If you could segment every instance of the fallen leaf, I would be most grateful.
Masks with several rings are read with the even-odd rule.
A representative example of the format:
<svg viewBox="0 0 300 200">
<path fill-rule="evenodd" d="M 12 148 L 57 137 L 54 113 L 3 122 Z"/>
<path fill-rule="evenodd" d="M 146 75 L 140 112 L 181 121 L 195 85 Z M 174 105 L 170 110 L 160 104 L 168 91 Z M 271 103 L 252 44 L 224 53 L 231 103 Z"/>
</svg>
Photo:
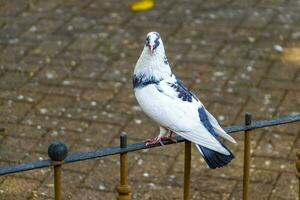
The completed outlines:
<svg viewBox="0 0 300 200">
<path fill-rule="evenodd" d="M 131 4 L 130 8 L 132 12 L 133 11 L 136 12 L 140 11 L 144 11 L 152 9 L 154 6 L 155 5 L 154 0 L 142 0 Z"/>
</svg>

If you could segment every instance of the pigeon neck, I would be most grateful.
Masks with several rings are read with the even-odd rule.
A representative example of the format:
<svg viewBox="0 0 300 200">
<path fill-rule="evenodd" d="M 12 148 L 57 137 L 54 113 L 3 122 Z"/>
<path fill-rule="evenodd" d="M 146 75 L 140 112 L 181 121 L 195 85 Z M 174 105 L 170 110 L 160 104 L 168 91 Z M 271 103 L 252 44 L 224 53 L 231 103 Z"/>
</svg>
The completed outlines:
<svg viewBox="0 0 300 200">
<path fill-rule="evenodd" d="M 156 80 L 162 80 L 171 76 L 172 73 L 168 62 L 165 53 L 163 46 L 161 46 L 155 50 L 152 54 L 147 47 L 144 47 L 143 51 L 140 57 L 137 62 L 134 72 L 135 76 L 142 76 L 146 79 L 152 78 Z"/>
</svg>

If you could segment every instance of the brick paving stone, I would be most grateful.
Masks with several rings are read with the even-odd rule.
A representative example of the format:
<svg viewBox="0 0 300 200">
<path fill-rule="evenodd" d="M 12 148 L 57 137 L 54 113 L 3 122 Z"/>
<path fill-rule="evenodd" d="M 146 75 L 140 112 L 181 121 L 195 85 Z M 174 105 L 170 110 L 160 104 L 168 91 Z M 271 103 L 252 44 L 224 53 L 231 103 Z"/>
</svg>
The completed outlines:
<svg viewBox="0 0 300 200">
<path fill-rule="evenodd" d="M 299 107 L 300 102 L 299 100 L 300 92 L 295 92 L 289 91 L 285 97 L 282 103 L 283 107 L 279 107 L 279 109 L 283 114 L 292 113 L 290 112 L 294 112 L 296 113 L 300 111 L 295 108 Z M 293 102 L 293 104 L 289 103 L 292 102 Z"/>
<path fill-rule="evenodd" d="M 73 98 L 61 96 L 57 96 L 51 95 L 52 96 L 47 96 L 40 101 L 36 108 L 37 108 L 39 114 L 46 115 L 61 115 L 61 113 L 65 112 L 66 108 L 70 106 L 74 100 Z"/>
<path fill-rule="evenodd" d="M 200 172 L 206 170 L 207 172 L 207 166 L 203 163 L 205 162 L 203 158 L 198 156 L 197 148 L 196 150 L 194 146 L 192 149 L 192 158 L 193 162 L 191 164 L 191 168 L 193 171 L 197 171 Z M 176 173 L 183 173 L 184 169 L 184 156 L 182 153 L 177 157 L 172 170 Z"/>
<path fill-rule="evenodd" d="M 6 137 L 1 141 L 2 143 L 0 149 L 2 149 L 0 153 L 0 159 L 6 161 L 11 161 L 17 163 L 21 161 L 25 156 L 25 154 L 27 154 L 31 153 L 31 150 L 36 146 L 37 140 L 35 139 L 30 139 L 11 137 Z M 13 146 L 18 147 L 17 149 L 13 149 L 9 147 Z"/>
<path fill-rule="evenodd" d="M 0 90 L 1 91 L 0 96 L 1 99 L 10 100 L 20 102 L 30 103 L 33 104 L 40 101 L 39 100 L 43 97 L 43 95 L 31 92 L 12 91 L 10 91 L 12 90 Z"/>
<path fill-rule="evenodd" d="M 158 126 L 142 113 L 133 95 L 131 80 L 134 66 L 143 47 L 146 32 L 159 31 L 163 39 L 167 55 L 174 72 L 202 101 L 210 112 L 216 116 L 222 126 L 244 122 L 244 112 L 251 112 L 254 120 L 299 113 L 299 85 L 300 81 L 298 41 L 300 37 L 299 20 L 299 3 L 295 1 L 280 0 L 256 1 L 177 1 L 156 1 L 156 7 L 149 11 L 133 13 L 128 8 L 132 1 L 96 1 L 64 0 L 44 1 L 6 1 L 0 7 L 0 56 L 0 123 L 7 130 L 0 134 L 0 166 L 46 159 L 48 146 L 54 140 L 61 140 L 69 146 L 71 152 L 90 151 L 110 146 L 119 146 L 119 135 L 123 132 L 128 133 L 128 143 L 139 142 L 157 135 L 159 131 Z M 251 195 L 252 199 L 295 199 L 297 195 L 294 161 L 300 145 L 300 123 L 251 131 Z M 133 199 L 182 199 L 184 144 L 176 144 L 129 154 L 129 168 L 130 184 L 133 190 Z M 116 195 L 116 188 L 119 184 L 119 155 L 106 158 L 65 165 L 63 179 L 64 195 L 65 199 L 114 199 Z M 237 144 L 227 144 L 237 157 L 227 168 L 210 171 L 194 146 L 192 152 L 192 180 L 191 199 L 241 199 L 242 191 L 243 148 L 243 133 L 234 133 Z M 53 170 L 48 168 L 8 176 L 0 177 L 0 199 L 53 199 Z M 280 54 L 273 45 L 280 45 L 284 50 Z M 17 190 L 12 190 L 12 186 L 18 186 Z"/>
<path fill-rule="evenodd" d="M 267 130 L 271 132 L 278 132 L 282 134 L 285 134 L 294 135 L 298 136 L 299 130 L 299 124 L 298 126 L 296 122 L 295 124 L 291 123 L 293 124 L 287 124 L 282 126 L 278 126 L 270 127 L 265 130 Z"/>
<path fill-rule="evenodd" d="M 38 139 L 44 136 L 46 132 L 46 130 L 41 128 L 42 127 L 37 127 L 27 126 L 23 125 L 15 126 L 15 124 L 7 124 L 6 122 L 5 127 L 5 132 L 1 134 L 4 135 L 2 136 L 7 135 L 15 137 L 22 137 L 27 138 Z"/>
<path fill-rule="evenodd" d="M 0 112 L 6 115 L 1 115 L 0 120 L 2 122 L 13 122 L 11 123 L 17 122 L 23 119 L 28 111 L 31 109 L 31 105 L 26 103 L 16 102 L 15 102 L 11 100 L 6 100 L 8 101 L 4 101 L 3 105 L 0 106 Z"/>
<path fill-rule="evenodd" d="M 116 95 L 114 99 L 114 101 L 118 102 L 119 105 L 121 103 L 119 102 L 124 102 L 123 106 L 124 104 L 125 108 L 127 104 L 130 104 L 131 105 L 136 103 L 136 101 L 133 93 L 129 92 L 132 90 L 132 86 L 127 85 L 123 87 L 122 90 L 119 91 Z"/>
<path fill-rule="evenodd" d="M 158 125 L 157 125 L 150 120 L 150 119 L 143 116 L 138 116 L 135 118 L 127 125 L 125 130 L 123 131 L 126 132 L 131 139 L 132 139 L 143 140 L 141 139 L 156 137 L 156 136 L 158 133 Z"/>
<path fill-rule="evenodd" d="M 38 127 L 46 128 L 50 130 L 63 130 L 61 131 L 68 130 L 78 132 L 82 132 L 88 127 L 88 123 L 79 120 L 69 119 L 58 118 L 54 117 L 38 115 L 32 114 L 33 115 L 28 115 L 22 122 L 22 124 L 27 125 L 31 125 Z"/>
<path fill-rule="evenodd" d="M 34 150 L 39 153 L 47 154 L 48 147 L 52 141 L 56 141 L 59 140 L 67 144 L 69 148 L 72 148 L 72 146 L 78 139 L 78 134 L 80 134 L 80 132 L 75 132 L 70 130 L 66 130 L 63 128 L 52 129 L 54 130 L 49 129 L 47 133 L 48 134 L 45 134 L 43 138 L 39 140 Z"/>
<path fill-rule="evenodd" d="M 107 192 L 102 192 L 97 190 L 93 190 L 84 188 L 79 188 L 74 195 L 72 199 L 75 200 L 80 200 L 84 199 L 89 200 L 100 200 L 115 199 L 117 195 L 115 194 L 117 193 Z"/>
<path fill-rule="evenodd" d="M 52 169 L 50 168 L 40 168 L 42 169 L 28 171 L 15 174 L 11 175 L 19 178 L 32 179 L 42 182 L 45 181 Z M 28 152 L 24 151 L 25 153 L 25 155 L 23 159 L 26 162 L 31 162 L 34 160 L 45 160 L 49 159 L 47 153 L 42 154 L 44 153 Z M 10 164 L 8 163 L 3 166 L 7 166 Z"/>
<path fill-rule="evenodd" d="M 295 75 L 295 69 L 293 68 L 297 67 L 297 66 L 289 64 L 290 65 L 282 67 L 282 63 L 278 63 L 274 65 L 273 65 L 271 69 L 269 75 L 268 73 L 268 77 L 275 79 L 285 80 L 289 80 L 294 79 Z"/>
<path fill-rule="evenodd" d="M 231 192 L 234 188 L 236 184 L 236 181 L 234 180 L 219 179 L 213 180 L 210 178 L 205 178 L 201 176 L 195 176 L 197 177 L 193 177 L 191 184 L 192 187 L 198 190 L 206 191 L 212 191 L 226 193 L 231 193 Z M 213 186 L 215 187 L 212 187 Z"/>
<path fill-rule="evenodd" d="M 17 88 L 23 85 L 27 81 L 29 77 L 25 74 L 24 73 L 12 72 L 6 72 L 2 78 L 1 77 L 0 84 L 0 88 L 6 89 L 10 89 Z"/>
<path fill-rule="evenodd" d="M 64 169 L 68 169 L 66 170 L 70 171 L 85 174 L 87 174 L 92 170 L 95 165 L 96 161 L 92 160 L 88 160 L 88 161 L 73 163 L 68 164 L 64 166 Z M 84 149 L 77 146 L 73 146 L 75 147 L 71 148 L 72 152 L 75 151 L 75 152 L 81 150 L 87 151 L 85 150 L 88 148 L 84 148 Z M 94 146 L 89 150 L 91 151 L 96 149 L 96 147 Z"/>
<path fill-rule="evenodd" d="M 118 175 L 119 171 L 119 167 L 117 163 L 115 161 L 111 161 L 107 159 L 103 159 L 99 162 L 98 162 L 94 169 L 93 173 L 90 173 L 84 181 L 83 186 L 88 188 L 95 189 L 102 191 L 102 192 L 107 191 L 116 191 L 116 187 L 118 184 L 119 177 Z M 111 174 L 115 174 L 117 176 L 112 176 Z"/>
<path fill-rule="evenodd" d="M 92 123 L 83 134 L 80 134 L 79 139 L 81 140 L 81 144 L 86 145 L 90 145 L 98 147 L 98 148 L 103 147 L 107 147 L 112 141 L 115 138 L 119 135 L 120 131 L 120 127 L 113 125 L 96 123 Z"/>
<path fill-rule="evenodd" d="M 48 37 L 47 40 L 43 41 L 40 46 L 39 46 L 36 48 L 31 50 L 29 53 L 30 54 L 41 56 L 54 56 L 60 53 L 69 43 L 70 42 L 70 38 L 62 37 Z"/>
<path fill-rule="evenodd" d="M 100 109 L 114 98 L 114 92 L 110 91 L 105 91 L 101 90 L 97 89 L 99 90 L 85 90 L 85 91 L 82 95 L 82 101 L 80 101 L 80 107 L 86 108 L 95 109 L 95 107 Z"/>
<path fill-rule="evenodd" d="M 280 159 L 271 158 L 257 157 L 253 157 L 251 165 L 251 167 L 263 169 L 270 170 L 280 171 L 291 172 L 295 171 L 294 162 L 294 160 Z"/>
<path fill-rule="evenodd" d="M 67 68 L 60 66 L 51 66 L 53 67 L 48 67 L 43 69 L 35 76 L 33 80 L 39 83 L 49 84 L 54 83 L 56 83 L 62 80 L 68 75 L 69 75 L 71 70 Z"/>
<path fill-rule="evenodd" d="M 271 79 L 264 79 L 262 82 L 263 88 L 270 89 L 275 87 L 276 88 L 280 89 L 289 90 L 297 92 L 299 91 L 299 87 L 298 86 L 294 84 L 294 82 L 290 80 L 286 81 L 282 82 L 284 81 L 282 81 Z"/>
<path fill-rule="evenodd" d="M 11 45 L 10 45 L 5 48 L 4 49 L 2 54 L 3 58 L 2 58 L 4 61 L 11 62 L 19 61 L 24 55 L 25 53 L 29 51 L 30 47 L 30 46 L 23 45 L 19 44 L 13 44 Z"/>
<path fill-rule="evenodd" d="M 260 200 L 268 199 L 270 194 L 272 190 L 272 185 L 268 184 L 256 183 L 252 183 L 251 182 L 249 190 L 250 188 L 249 194 L 250 192 L 250 198 L 253 199 L 262 199 Z M 230 199 L 234 200 L 241 199 L 242 197 L 242 181 L 241 183 L 240 181 L 235 190 L 230 197 Z"/>
<path fill-rule="evenodd" d="M 298 192 L 297 187 L 299 187 L 298 184 L 298 182 L 293 173 L 281 173 L 279 178 L 275 186 L 272 191 L 271 199 L 293 199 L 297 196 Z"/>
<path fill-rule="evenodd" d="M 245 112 L 249 112 L 253 113 L 253 119 L 257 120 L 267 116 L 274 116 L 274 111 L 275 113 L 276 109 L 281 102 L 281 101 L 284 96 L 284 91 L 278 90 L 275 91 L 270 94 L 267 89 L 263 88 L 265 89 L 259 89 L 251 92 L 251 99 L 245 106 L 240 114 L 239 118 L 241 118 L 244 114 Z"/>
<path fill-rule="evenodd" d="M 129 176 L 132 182 L 138 181 L 149 182 L 154 182 L 156 183 L 160 181 L 164 181 L 165 180 L 161 179 L 161 175 L 167 175 L 171 164 L 175 161 L 173 157 L 169 157 L 156 155 L 150 155 L 146 157 L 138 159 L 137 163 L 133 166 Z"/>
<path fill-rule="evenodd" d="M 86 60 L 81 62 L 76 69 L 72 74 L 75 77 L 83 78 L 94 79 L 99 78 L 106 69 L 108 64 L 106 63 L 100 63 L 97 61 L 90 60 Z"/>
<path fill-rule="evenodd" d="M 298 137 L 294 142 L 293 146 L 292 144 L 292 149 L 290 153 L 288 158 L 291 159 L 296 159 L 296 156 L 299 151 L 299 148 L 298 148 L 300 144 L 300 137 Z"/>
<path fill-rule="evenodd" d="M 239 66 L 235 72 L 235 73 L 232 80 L 233 81 L 236 83 L 239 83 L 239 85 L 255 86 L 259 84 L 262 78 L 264 78 L 265 74 L 268 69 L 268 67 L 271 65 L 267 62 L 262 62 L 258 63 L 252 62 L 245 66 Z"/>
<path fill-rule="evenodd" d="M 165 147 L 161 147 L 152 149 L 143 150 L 143 153 L 153 155 L 163 155 L 168 157 L 177 159 L 177 156 L 183 152 L 184 150 L 183 144 L 179 144 L 177 145 L 173 145 Z M 158 135 L 159 134 L 158 130 L 156 133 L 155 131 L 155 135 L 146 137 L 144 138 L 152 138 Z M 142 142 L 141 141 L 140 139 L 136 141 L 138 141 L 138 142 Z"/>
<path fill-rule="evenodd" d="M 211 113 L 218 113 L 217 115 L 215 114 L 214 115 L 218 120 L 220 123 L 221 124 L 233 124 L 234 121 L 239 112 L 239 106 L 235 105 L 230 105 L 232 104 L 227 105 L 223 103 L 215 103 L 211 106 L 210 107 Z M 229 116 L 225 114 L 229 112 L 231 112 L 231 115 Z"/>
<path fill-rule="evenodd" d="M 140 183 L 135 187 L 138 192 L 133 195 L 132 198 L 133 199 L 141 199 L 145 200 L 156 199 L 160 199 L 164 200 L 171 199 L 181 199 L 182 197 L 182 188 L 176 187 L 165 187 L 157 185 L 150 184 L 146 185 L 145 183 Z"/>
<path fill-rule="evenodd" d="M 62 186 L 62 195 L 64 199 L 72 199 L 73 194 L 78 186 L 83 180 L 84 180 L 85 176 L 84 174 L 80 174 L 75 172 L 70 172 L 66 170 L 63 171 Z M 53 174 L 52 172 L 43 183 L 37 190 L 37 196 L 44 196 L 54 198 L 54 193 L 53 195 L 54 186 L 53 181 L 54 179 Z"/>
<path fill-rule="evenodd" d="M 40 84 L 37 82 L 32 82 L 23 86 L 21 90 L 23 91 L 32 92 L 37 92 L 41 94 L 49 94 L 58 95 L 75 96 L 79 96 L 81 92 L 82 92 L 80 88 L 76 88 L 64 87 L 61 85 L 46 85 Z"/>
<path fill-rule="evenodd" d="M 6 62 L 2 63 L 1 68 L 1 70 L 2 72 L 7 70 L 17 73 L 15 72 L 20 72 L 24 73 L 25 72 L 29 73 L 29 77 L 32 77 L 41 67 L 35 64 L 31 63 L 29 63 L 23 60 L 19 63 L 13 62 Z"/>
<path fill-rule="evenodd" d="M 290 152 L 296 138 L 292 135 L 276 133 L 277 132 L 273 132 L 271 133 L 265 133 L 259 143 L 254 152 L 254 155 L 269 157 L 278 157 L 285 158 L 288 156 L 286 155 L 287 154 L 283 155 L 279 152 Z"/>
<path fill-rule="evenodd" d="M 1 185 L 1 190 L 0 199 L 5 199 L 9 200 L 18 199 L 26 199 L 31 196 L 31 192 L 36 188 L 37 188 L 40 183 L 37 181 L 29 179 L 18 178 L 12 177 L 10 177 L 4 180 L 4 181 Z"/>
</svg>

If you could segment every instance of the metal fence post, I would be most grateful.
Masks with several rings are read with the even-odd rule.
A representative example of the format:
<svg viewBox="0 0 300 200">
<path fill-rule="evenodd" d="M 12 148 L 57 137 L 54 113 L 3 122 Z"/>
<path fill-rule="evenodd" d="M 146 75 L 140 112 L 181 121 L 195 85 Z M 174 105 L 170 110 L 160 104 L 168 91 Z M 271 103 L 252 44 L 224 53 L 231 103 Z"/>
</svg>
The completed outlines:
<svg viewBox="0 0 300 200">
<path fill-rule="evenodd" d="M 61 172 L 62 164 L 64 160 L 68 153 L 68 149 L 66 145 L 64 143 L 57 141 L 53 142 L 52 142 L 48 148 L 48 155 L 52 161 L 53 162 L 54 170 L 54 184 L 55 200 L 60 200 L 62 199 L 61 190 Z"/>
<path fill-rule="evenodd" d="M 189 141 L 185 141 L 185 150 L 184 167 L 184 195 L 183 193 L 184 198 L 182 199 L 186 200 L 189 200 L 190 188 L 190 184 L 191 166 L 191 142 Z"/>
<path fill-rule="evenodd" d="M 128 158 L 127 153 L 121 153 L 120 156 L 120 184 L 118 188 L 118 191 L 119 195 L 117 199 L 120 200 L 129 200 L 131 199 L 130 192 L 131 194 L 131 189 L 129 185 L 128 184 Z M 123 149 L 127 148 L 127 135 L 126 133 L 122 133 L 120 137 L 120 148 Z"/>
<path fill-rule="evenodd" d="M 297 154 L 297 158 L 296 165 L 297 170 L 296 175 L 299 181 L 299 185 L 298 196 L 299 200 L 300 200 L 300 150 Z"/>
<path fill-rule="evenodd" d="M 249 198 L 249 190 L 250 172 L 250 151 L 251 147 L 250 134 L 250 129 L 246 129 L 251 125 L 252 118 L 251 113 L 246 112 L 245 115 L 245 123 L 246 127 L 244 141 L 244 160 L 243 179 L 243 200 L 248 200 Z"/>
</svg>

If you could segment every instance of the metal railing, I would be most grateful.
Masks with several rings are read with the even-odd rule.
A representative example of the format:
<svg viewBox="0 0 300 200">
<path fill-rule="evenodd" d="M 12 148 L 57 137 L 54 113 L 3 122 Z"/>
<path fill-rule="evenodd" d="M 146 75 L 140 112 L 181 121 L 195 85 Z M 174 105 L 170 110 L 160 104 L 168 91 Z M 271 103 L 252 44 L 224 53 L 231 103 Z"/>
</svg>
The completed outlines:
<svg viewBox="0 0 300 200">
<path fill-rule="evenodd" d="M 62 200 L 61 189 L 61 166 L 65 164 L 108 156 L 119 154 L 120 156 L 120 184 L 117 190 L 119 195 L 118 196 L 119 200 L 131 200 L 131 189 L 128 182 L 128 160 L 127 153 L 161 146 L 160 144 L 156 144 L 147 146 L 143 143 L 127 144 L 127 134 L 121 134 L 120 139 L 120 147 L 110 147 L 95 151 L 80 153 L 75 153 L 67 156 L 68 150 L 65 144 L 57 141 L 50 144 L 48 148 L 48 154 L 50 158 L 49 160 L 45 160 L 11 166 L 0 168 L 0 176 L 15 173 L 31 170 L 47 167 L 53 167 L 54 171 L 54 186 L 55 200 Z M 273 126 L 296 122 L 300 121 L 300 114 L 287 116 L 265 120 L 263 120 L 252 122 L 250 113 L 245 113 L 245 125 L 236 125 L 224 128 L 227 133 L 231 133 L 245 131 L 244 146 L 243 194 L 243 200 L 249 200 L 250 168 L 251 156 L 250 151 L 251 147 L 250 142 L 250 131 L 256 129 Z M 174 145 L 178 143 L 185 142 L 184 174 L 183 200 L 188 200 L 190 195 L 191 158 L 191 142 L 188 141 L 177 135 L 177 142 L 175 143 L 171 141 L 163 141 L 163 145 Z M 296 176 L 299 180 L 299 200 L 300 200 L 300 150 L 297 155 L 296 166 L 297 171 Z"/>
</svg>

